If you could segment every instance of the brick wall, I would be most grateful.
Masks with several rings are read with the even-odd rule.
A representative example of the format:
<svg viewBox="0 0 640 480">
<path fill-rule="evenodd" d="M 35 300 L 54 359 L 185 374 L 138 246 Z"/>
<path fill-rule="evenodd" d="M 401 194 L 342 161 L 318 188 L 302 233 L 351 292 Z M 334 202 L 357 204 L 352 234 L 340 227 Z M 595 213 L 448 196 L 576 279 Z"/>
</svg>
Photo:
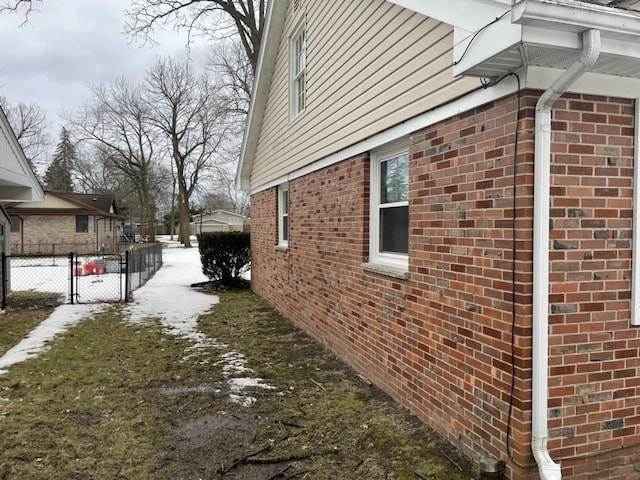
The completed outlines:
<svg viewBox="0 0 640 480">
<path fill-rule="evenodd" d="M 632 478 L 640 476 L 640 450 L 622 447 L 640 444 L 640 380 L 638 376 L 640 331 L 630 327 L 631 245 L 633 206 L 633 101 L 620 99 L 567 95 L 554 105 L 553 140 L 550 275 L 550 411 L 550 445 L 556 457 L 563 460 L 564 471 L 568 478 L 586 478 L 585 473 L 601 470 L 603 474 L 599 478 Z M 617 454 L 605 456 L 613 450 Z"/>
<path fill-rule="evenodd" d="M 11 233 L 11 250 L 12 254 L 31 253 L 42 253 L 47 254 L 52 253 L 55 244 L 55 253 L 65 254 L 71 251 L 75 253 L 92 253 L 96 251 L 96 246 L 104 244 L 107 251 L 116 251 L 119 231 L 119 221 L 115 219 L 111 220 L 99 217 L 96 224 L 96 217 L 88 216 L 88 233 L 76 233 L 76 217 L 72 215 L 25 215 L 21 221 L 20 232 Z"/>
<path fill-rule="evenodd" d="M 508 97 L 411 135 L 410 196 L 410 256 L 408 281 L 364 271 L 361 265 L 368 257 L 369 160 L 366 154 L 290 182 L 289 250 L 277 252 L 277 192 L 274 188 L 252 197 L 252 289 L 454 442 L 476 456 L 489 455 L 506 461 L 510 478 L 537 479 L 535 463 L 530 452 L 534 107 L 540 92 L 523 92 L 517 157 L 514 149 L 517 97 Z M 562 461 L 565 479 L 608 478 L 619 468 L 634 469 L 634 448 L 627 449 L 622 457 L 602 451 L 638 442 L 635 411 L 640 400 L 637 382 L 638 330 L 629 328 L 632 128 L 631 103 L 617 99 L 569 96 L 558 102 L 554 111 L 551 272 L 550 403 L 552 457 L 578 459 Z M 513 239 L 514 181 L 516 186 L 515 251 Z M 506 451 L 508 422 L 511 426 L 509 459 Z"/>
</svg>

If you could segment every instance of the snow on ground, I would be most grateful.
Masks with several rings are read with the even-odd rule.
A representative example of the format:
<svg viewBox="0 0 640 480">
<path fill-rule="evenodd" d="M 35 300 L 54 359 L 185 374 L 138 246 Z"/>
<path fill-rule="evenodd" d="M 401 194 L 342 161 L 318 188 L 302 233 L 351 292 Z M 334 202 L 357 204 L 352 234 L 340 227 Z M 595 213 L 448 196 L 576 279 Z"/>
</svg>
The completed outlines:
<svg viewBox="0 0 640 480">
<path fill-rule="evenodd" d="M 59 293 L 63 302 L 68 302 L 70 267 L 69 260 L 61 257 L 39 257 L 35 258 L 9 257 L 11 271 L 10 284 L 11 291 L 31 291 L 55 293 Z M 124 295 L 125 283 L 125 276 L 118 273 L 104 273 L 106 274 L 81 276 L 74 277 L 75 302 L 80 303 L 115 301 L 122 299 Z M 94 260 L 98 257 L 83 257 L 84 261 Z"/>
<path fill-rule="evenodd" d="M 36 356 L 48 347 L 48 343 L 57 335 L 63 333 L 70 327 L 98 312 L 106 306 L 103 304 L 81 305 L 73 304 L 59 306 L 53 313 L 53 314 L 32 331 L 17 345 L 8 351 L 0 359 L 0 375 L 6 374 L 10 366 Z"/>
<path fill-rule="evenodd" d="M 143 324 L 157 318 L 166 333 L 185 339 L 191 344 L 185 353 L 184 361 L 193 360 L 206 350 L 227 350 L 227 346 L 199 332 L 197 322 L 200 315 L 212 309 L 219 300 L 218 296 L 208 295 L 192 289 L 191 284 L 206 281 L 207 277 L 202 272 L 198 249 L 174 248 L 180 245 L 165 238 L 159 238 L 168 245 L 163 251 L 163 266 L 148 282 L 133 293 L 133 302 L 123 308 L 128 321 L 137 324 Z M 80 305 L 63 305 L 57 308 L 52 315 L 35 329 L 21 342 L 0 358 L 0 375 L 7 373 L 7 369 L 12 365 L 38 355 L 56 335 L 63 333 L 72 326 L 105 308 L 105 304 L 82 304 Z M 244 389 L 248 387 L 274 388 L 259 378 L 238 377 L 251 371 L 246 365 L 247 359 L 243 353 L 232 351 L 227 351 L 221 354 L 220 360 L 215 364 L 223 366 L 224 383 L 228 385 L 230 399 L 248 407 L 255 402 L 255 398 L 244 394 Z"/>
<path fill-rule="evenodd" d="M 200 315 L 210 310 L 219 300 L 217 296 L 204 294 L 192 289 L 190 284 L 207 281 L 207 277 L 203 274 L 198 249 L 168 248 L 163 250 L 163 266 L 148 282 L 133 293 L 134 302 L 125 306 L 125 311 L 131 322 L 136 323 L 144 322 L 150 318 L 157 318 L 167 333 L 182 337 L 192 342 L 195 347 L 219 347 L 218 343 L 198 331 L 197 320 Z"/>
</svg>

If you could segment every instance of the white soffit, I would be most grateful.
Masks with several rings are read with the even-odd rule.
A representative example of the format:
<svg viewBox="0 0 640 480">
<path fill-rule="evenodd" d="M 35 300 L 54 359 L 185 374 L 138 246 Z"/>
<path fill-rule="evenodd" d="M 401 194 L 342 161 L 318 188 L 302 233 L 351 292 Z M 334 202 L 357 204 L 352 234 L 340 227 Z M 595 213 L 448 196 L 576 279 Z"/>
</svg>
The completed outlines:
<svg viewBox="0 0 640 480">
<path fill-rule="evenodd" d="M 640 11 L 569 0 L 522 0 L 515 4 L 512 12 L 470 37 L 464 32 L 456 31 L 456 44 L 454 48 L 454 74 L 496 78 L 524 66 L 538 66 L 556 68 L 565 68 L 578 58 L 582 49 L 581 32 L 591 28 L 600 30 L 602 38 L 601 57 L 590 71 L 631 78 L 640 78 Z"/>
<path fill-rule="evenodd" d="M 588 29 L 599 29 L 602 37 L 619 39 L 629 41 L 637 41 L 640 33 L 640 12 L 635 10 L 603 6 L 599 3 L 564 0 L 522 0 L 514 4 L 511 17 L 513 23 L 531 26 L 536 26 L 550 29 L 580 33 Z"/>
</svg>

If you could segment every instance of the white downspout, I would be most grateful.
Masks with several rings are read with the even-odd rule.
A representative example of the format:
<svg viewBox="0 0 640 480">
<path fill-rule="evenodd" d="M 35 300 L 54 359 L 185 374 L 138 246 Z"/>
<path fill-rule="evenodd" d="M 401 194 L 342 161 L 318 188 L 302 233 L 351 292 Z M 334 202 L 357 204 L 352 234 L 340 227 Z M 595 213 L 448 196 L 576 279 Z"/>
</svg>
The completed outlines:
<svg viewBox="0 0 640 480">
<path fill-rule="evenodd" d="M 563 73 L 542 95 L 536 104 L 535 125 L 534 227 L 533 264 L 533 341 L 532 364 L 532 452 L 538 465 L 541 480 L 558 480 L 562 479 L 560 465 L 554 462 L 549 455 L 547 443 L 548 437 L 548 342 L 549 254 L 550 165 L 551 147 L 551 109 L 554 102 L 582 75 L 595 64 L 600 52 L 600 32 L 592 29 L 582 33 L 583 49 L 580 58 Z"/>
</svg>

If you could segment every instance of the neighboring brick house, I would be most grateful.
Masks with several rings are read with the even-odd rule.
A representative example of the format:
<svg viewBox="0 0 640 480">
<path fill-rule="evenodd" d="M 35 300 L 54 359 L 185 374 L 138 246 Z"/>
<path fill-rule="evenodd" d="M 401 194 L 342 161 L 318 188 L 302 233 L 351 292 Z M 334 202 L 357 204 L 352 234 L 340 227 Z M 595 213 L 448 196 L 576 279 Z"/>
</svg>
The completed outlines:
<svg viewBox="0 0 640 480">
<path fill-rule="evenodd" d="M 11 219 L 11 253 L 16 254 L 34 253 L 49 254 L 108 252 L 117 252 L 121 233 L 122 217 L 118 214 L 114 195 L 107 194 L 86 194 L 46 191 L 42 201 L 28 203 L 14 202 L 5 204 L 5 208 Z"/>
<path fill-rule="evenodd" d="M 419 0 L 323 1 L 270 1 L 238 175 L 239 183 L 252 194 L 252 289 L 474 458 L 505 461 L 508 479 L 626 479 L 640 476 L 640 251 L 638 183 L 640 95 L 640 2 L 633 0 L 571 1 L 567 0 L 458 0 L 427 2 Z"/>
</svg>

